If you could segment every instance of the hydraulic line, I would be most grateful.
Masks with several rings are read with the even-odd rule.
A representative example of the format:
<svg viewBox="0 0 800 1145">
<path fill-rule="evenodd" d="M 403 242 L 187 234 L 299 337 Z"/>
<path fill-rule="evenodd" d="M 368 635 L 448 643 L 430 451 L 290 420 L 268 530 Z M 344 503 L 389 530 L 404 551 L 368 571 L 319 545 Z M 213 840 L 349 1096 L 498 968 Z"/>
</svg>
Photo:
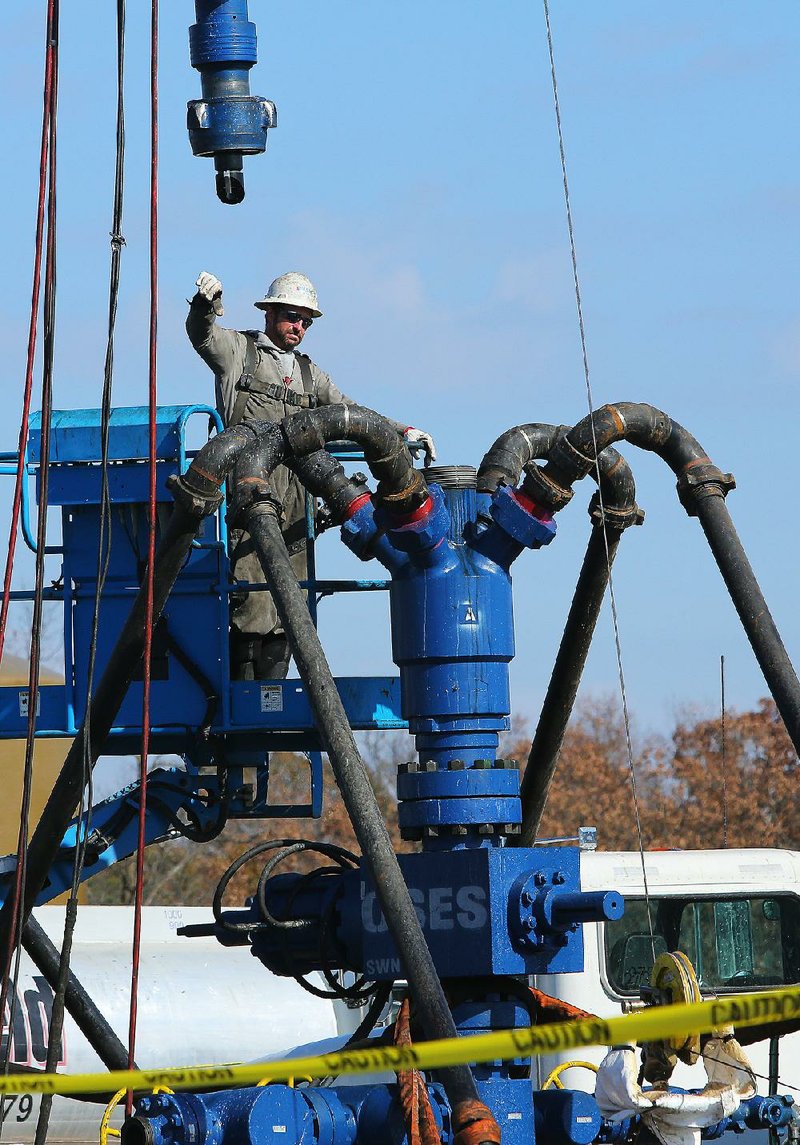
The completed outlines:
<svg viewBox="0 0 800 1145">
<path fill-rule="evenodd" d="M 285 630 L 327 754 L 402 963 L 403 969 L 416 1001 L 427 1039 L 457 1037 L 456 1028 L 387 832 L 386 827 L 306 603 L 291 565 L 273 504 L 269 501 L 255 501 L 248 509 L 245 522 L 270 587 L 277 610 Z M 477 1099 L 477 1088 L 468 1066 L 441 1069 L 441 1080 L 454 1107 L 464 1101 Z M 244 476 L 244 457 L 237 468 L 237 485 Z"/>
<path fill-rule="evenodd" d="M 602 407 L 578 423 L 554 446 L 543 469 L 527 472 L 524 488 L 529 495 L 547 504 L 550 491 L 558 498 L 595 465 L 595 453 L 622 439 L 659 455 L 678 476 L 678 496 L 689 514 L 699 519 L 732 600 L 796 751 L 800 754 L 800 684 L 726 506 L 725 495 L 734 485 L 732 476 L 722 473 L 710 460 L 696 439 L 682 426 L 649 404 L 620 403 Z"/>
<path fill-rule="evenodd" d="M 620 531 L 607 527 L 605 540 L 600 528 L 593 528 L 588 544 L 528 758 L 521 780 L 522 826 L 520 835 L 508 839 L 509 846 L 531 847 L 536 839 L 567 726 L 571 716 L 582 673 L 608 583 L 609 575 L 622 535 Z"/>
<path fill-rule="evenodd" d="M 302 592 L 293 573 L 267 482 L 271 467 L 259 443 L 239 456 L 235 477 L 236 503 L 243 512 L 243 523 L 251 537 L 289 641 L 340 790 L 419 1009 L 427 1037 L 456 1036 L 455 1025 L 391 844 L 386 828 Z M 412 466 L 409 454 L 395 430 L 379 415 L 362 407 L 340 405 L 285 419 L 281 426 L 294 456 L 287 460 L 314 490 L 324 496 L 338 517 L 363 493 L 363 487 L 343 478 L 341 466 L 323 453 L 326 441 L 343 437 L 361 444 L 371 472 L 380 480 L 376 500 L 397 514 L 415 510 L 429 495 L 423 478 Z M 485 1127 L 487 1140 L 493 1140 L 498 1128 L 479 1098 L 469 1067 L 443 1069 L 441 1078 L 454 1109 L 454 1121 L 460 1133 L 476 1122 Z"/>
<path fill-rule="evenodd" d="M 149 443 L 148 556 L 145 574 L 142 741 L 140 754 L 138 830 L 137 844 L 128 1046 L 128 1069 L 133 1068 L 138 1010 L 138 988 L 141 942 L 141 927 L 146 836 L 147 790 L 147 759 L 149 751 L 152 642 L 154 623 L 154 583 L 157 516 L 156 426 L 157 408 L 158 203 L 158 30 L 159 0 L 151 0 L 150 119 L 151 164 L 150 181 L 150 204 L 149 345 L 149 373 L 148 384 L 149 406 L 148 431 Z M 130 1089 L 126 1096 L 126 1115 L 131 1116 L 133 1095 Z"/>
<path fill-rule="evenodd" d="M 593 526 L 551 677 L 521 783 L 522 827 L 520 835 L 509 839 L 510 846 L 532 846 L 537 836 L 548 794 L 609 580 L 611 568 L 625 529 L 633 524 L 640 524 L 643 517 L 636 504 L 634 482 L 629 466 L 614 448 L 608 447 L 599 455 L 600 489 L 589 508 Z"/>
<path fill-rule="evenodd" d="M 594 526 L 591 535 L 521 785 L 523 819 L 521 835 L 508 838 L 510 846 L 531 846 L 534 842 L 558 758 L 609 579 L 611 567 L 624 529 L 642 519 L 635 502 L 635 487 L 630 469 L 617 451 L 609 447 L 600 454 L 599 466 L 591 472 L 600 479 L 599 496 L 594 497 L 590 510 Z M 533 423 L 510 428 L 496 440 L 484 456 L 478 472 L 478 490 L 491 493 L 501 484 L 517 485 L 524 469 L 526 475 L 535 459 L 546 457 L 569 427 Z M 569 497 L 550 498 L 554 508 L 562 507 Z"/>
</svg>

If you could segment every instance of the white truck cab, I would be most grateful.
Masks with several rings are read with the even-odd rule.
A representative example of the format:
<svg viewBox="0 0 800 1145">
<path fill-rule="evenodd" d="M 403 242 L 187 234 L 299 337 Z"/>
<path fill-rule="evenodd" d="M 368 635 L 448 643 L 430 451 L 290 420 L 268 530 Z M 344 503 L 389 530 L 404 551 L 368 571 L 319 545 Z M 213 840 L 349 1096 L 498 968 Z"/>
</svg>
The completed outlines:
<svg viewBox="0 0 800 1145">
<path fill-rule="evenodd" d="M 640 853 L 581 850 L 581 882 L 583 890 L 617 889 L 625 898 L 624 917 L 614 922 L 584 925 L 585 965 L 582 973 L 538 976 L 533 983 L 543 991 L 601 1017 L 612 1017 L 639 1007 L 639 986 L 649 984 L 653 955 L 681 949 L 694 965 L 703 997 L 748 992 L 800 985 L 800 853 L 786 849 L 728 849 L 720 850 L 652 851 Z M 770 1081 L 770 1038 L 746 1048 L 757 1075 L 760 1094 L 789 1092 L 800 1104 L 800 1033 L 784 1036 L 773 1050 Z M 602 1046 L 539 1057 L 533 1070 L 540 1086 L 555 1067 L 577 1058 L 599 1064 L 606 1051 Z M 705 1082 L 702 1067 L 679 1067 L 673 1078 L 676 1085 L 699 1089 Z M 595 1081 L 589 1070 L 573 1068 L 561 1077 L 565 1086 L 593 1091 Z"/>
</svg>

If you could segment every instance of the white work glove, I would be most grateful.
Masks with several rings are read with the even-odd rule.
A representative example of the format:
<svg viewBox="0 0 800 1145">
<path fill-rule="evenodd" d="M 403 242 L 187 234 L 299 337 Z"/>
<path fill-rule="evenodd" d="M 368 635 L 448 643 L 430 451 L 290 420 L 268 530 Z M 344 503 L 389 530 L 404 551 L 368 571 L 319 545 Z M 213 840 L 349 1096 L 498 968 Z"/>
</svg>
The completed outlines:
<svg viewBox="0 0 800 1145">
<path fill-rule="evenodd" d="M 224 312 L 222 300 L 222 285 L 218 278 L 212 274 L 204 271 L 200 273 L 196 281 L 197 292 L 204 299 L 212 305 L 214 312 L 217 316 L 222 316 Z"/>
<path fill-rule="evenodd" d="M 413 427 L 409 427 L 405 430 L 404 437 L 405 444 L 419 443 L 423 447 L 425 454 L 425 464 L 430 466 L 436 459 L 436 451 L 435 444 L 431 435 L 424 431 Z"/>
</svg>

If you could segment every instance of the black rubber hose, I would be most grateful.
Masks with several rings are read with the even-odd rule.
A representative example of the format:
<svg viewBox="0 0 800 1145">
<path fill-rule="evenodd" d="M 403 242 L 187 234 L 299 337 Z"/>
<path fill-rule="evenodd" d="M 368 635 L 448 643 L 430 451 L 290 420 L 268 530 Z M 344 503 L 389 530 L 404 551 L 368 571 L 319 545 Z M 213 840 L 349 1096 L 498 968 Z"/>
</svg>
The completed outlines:
<svg viewBox="0 0 800 1145">
<path fill-rule="evenodd" d="M 46 883 L 49 869 L 55 860 L 64 835 L 82 795 L 85 760 L 88 754 L 92 767 L 100 755 L 111 727 L 143 654 L 147 590 L 142 585 L 94 693 L 88 723 L 84 721 L 71 746 L 29 844 L 20 911 L 20 926 L 24 928 L 38 895 Z M 221 501 L 220 486 L 239 452 L 260 434 L 265 438 L 264 455 L 286 450 L 279 427 L 260 423 L 254 427 L 237 426 L 213 438 L 198 453 L 186 474 L 170 483 L 177 502 L 162 536 L 155 558 L 153 613 L 154 623 L 158 620 L 197 534 L 202 517 L 214 511 Z M 0 912 L 0 951 L 7 952 L 12 924 L 12 896 L 8 894 Z"/>
<path fill-rule="evenodd" d="M 65 1002 L 66 1008 L 87 1040 L 99 1055 L 108 1070 L 128 1070 L 128 1051 L 75 975 L 69 970 Z M 22 941 L 25 949 L 54 991 L 56 988 L 59 973 L 60 953 L 33 915 L 31 914 L 23 931 Z"/>
<path fill-rule="evenodd" d="M 536 839 L 552 781 L 610 576 L 610 571 L 624 531 L 629 525 L 640 523 L 643 518 L 636 504 L 634 480 L 629 466 L 615 449 L 608 447 L 600 454 L 600 497 L 595 496 L 590 507 L 593 525 L 587 548 L 521 783 L 522 827 L 520 835 L 508 837 L 508 845 L 530 847 Z"/>
<path fill-rule="evenodd" d="M 735 482 L 712 463 L 699 443 L 685 428 L 654 407 L 636 402 L 604 406 L 575 426 L 551 449 L 545 468 L 527 474 L 523 488 L 534 499 L 547 504 L 548 489 L 557 497 L 594 466 L 594 453 L 621 439 L 658 454 L 678 476 L 678 494 L 688 513 L 698 517 L 740 619 L 796 751 L 800 754 L 800 684 L 725 504 L 725 495 Z"/>
<path fill-rule="evenodd" d="M 310 455 L 292 459 L 291 465 L 306 490 L 310 493 L 324 498 L 332 514 L 333 521 L 338 524 L 346 518 L 350 505 L 361 496 L 370 493 L 366 485 L 354 478 L 348 478 L 338 460 L 333 457 L 325 450 L 318 450 Z"/>
<path fill-rule="evenodd" d="M 354 405 L 337 404 L 300 413 L 285 419 L 281 424 L 292 454 L 298 459 L 323 449 L 328 440 L 351 440 L 362 446 L 367 464 L 378 482 L 375 498 L 378 505 L 382 505 L 399 515 L 412 513 L 428 499 L 427 486 L 421 472 L 413 467 L 411 456 L 396 428 L 381 415 L 365 407 Z"/>
<path fill-rule="evenodd" d="M 609 447 L 600 454 L 600 492 L 606 520 L 601 520 L 598 506 L 593 509 L 594 525 L 562 637 L 560 646 L 521 784 L 523 821 L 521 835 L 508 838 L 510 846 L 531 846 L 535 839 L 582 674 L 608 582 L 610 569 L 617 551 L 623 530 L 640 518 L 635 503 L 635 486 L 630 468 L 617 451 Z M 481 461 L 477 481 L 478 491 L 491 493 L 501 484 L 517 486 L 523 471 L 527 474 L 535 459 L 546 457 L 569 427 L 531 423 L 509 429 L 494 442 Z M 569 499 L 565 496 L 555 501 L 554 509 L 561 508 Z"/>
<path fill-rule="evenodd" d="M 521 782 L 522 826 L 520 835 L 508 837 L 507 845 L 531 847 L 536 839 L 568 723 L 571 717 L 579 684 L 609 579 L 609 569 L 616 555 L 622 533 L 607 527 L 605 540 L 601 528 L 593 528 L 591 533 L 541 712 Z"/>
<path fill-rule="evenodd" d="M 274 509 L 270 502 L 257 502 L 249 508 L 246 523 L 284 627 L 326 751 L 403 966 L 403 970 L 416 999 L 427 1039 L 457 1037 L 456 1028 L 380 811 L 301 589 L 293 572 Z M 467 1065 L 442 1069 L 439 1074 L 453 1107 L 463 1101 L 478 1100 L 476 1084 Z M 244 458 L 237 468 L 237 482 L 243 470 Z"/>
<path fill-rule="evenodd" d="M 800 756 L 800 683 L 735 528 L 724 500 L 708 496 L 696 500 L 697 514 L 731 597 L 795 749 Z"/>
<path fill-rule="evenodd" d="M 526 465 L 536 458 L 545 458 L 560 434 L 570 427 L 531 423 L 510 428 L 494 442 L 482 459 L 477 474 L 477 492 L 493 493 L 500 484 L 516 486 Z"/>
</svg>

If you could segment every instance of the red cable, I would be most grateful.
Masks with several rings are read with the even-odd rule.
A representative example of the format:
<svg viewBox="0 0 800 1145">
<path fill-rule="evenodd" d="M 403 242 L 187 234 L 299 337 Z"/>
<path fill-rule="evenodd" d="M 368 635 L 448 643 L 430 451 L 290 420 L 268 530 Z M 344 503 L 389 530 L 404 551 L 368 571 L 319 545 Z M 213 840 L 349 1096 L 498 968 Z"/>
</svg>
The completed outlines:
<svg viewBox="0 0 800 1145">
<path fill-rule="evenodd" d="M 48 0 L 43 98 L 42 132 L 41 137 L 35 251 L 23 410 L 19 438 L 19 450 L 14 499 L 4 580 L 2 604 L 0 608 L 0 657 L 4 646 L 23 480 L 25 465 L 24 461 L 33 383 L 33 371 L 37 338 L 38 316 L 45 223 L 45 205 L 49 171 L 51 123 L 52 117 L 56 43 L 51 33 L 55 19 L 55 0 Z M 17 928 L 22 890 L 24 849 L 27 842 L 25 824 L 21 822 L 16 858 L 16 867 L 11 911 L 12 917 L 0 991 L 0 1015 L 5 1015 L 12 961 L 17 939 Z M 35 715 L 35 705 L 29 688 L 29 726 L 32 707 Z"/>
<path fill-rule="evenodd" d="M 132 958 L 131 998 L 129 1026 L 128 1069 L 134 1069 L 141 939 L 141 920 L 143 895 L 148 752 L 150 733 L 150 696 L 153 623 L 154 567 L 156 528 L 156 477 L 157 341 L 158 256 L 158 0 L 152 0 L 151 17 L 151 170 L 150 193 L 150 319 L 149 342 L 149 470 L 148 557 L 146 573 L 146 595 L 143 674 L 143 724 L 140 769 L 140 793 Z M 128 1116 L 132 1109 L 132 1092 L 128 1091 L 126 1103 Z"/>
<path fill-rule="evenodd" d="M 54 17 L 54 0 L 49 0 L 47 15 L 48 32 L 45 59 L 42 126 L 39 169 L 39 188 L 37 205 L 35 251 L 23 407 L 19 436 L 18 458 L 14 497 L 5 570 L 2 601 L 0 608 L 0 659 L 3 652 L 9 604 L 25 467 L 25 453 L 27 442 L 37 335 L 41 274 L 49 145 L 50 110 L 52 95 L 54 46 L 49 33 Z"/>
</svg>

